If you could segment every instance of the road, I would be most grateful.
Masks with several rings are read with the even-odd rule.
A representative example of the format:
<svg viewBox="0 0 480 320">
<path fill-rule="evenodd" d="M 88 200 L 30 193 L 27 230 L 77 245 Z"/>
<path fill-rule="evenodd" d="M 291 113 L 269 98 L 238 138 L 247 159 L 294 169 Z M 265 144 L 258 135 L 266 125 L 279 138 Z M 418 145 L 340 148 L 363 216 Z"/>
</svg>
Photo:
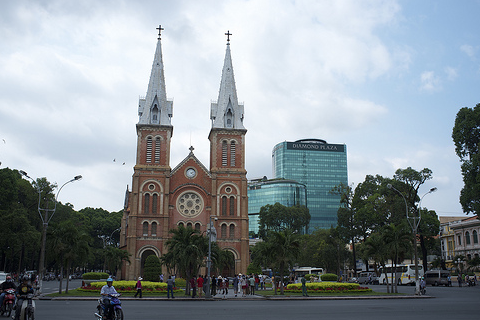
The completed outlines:
<svg viewBox="0 0 480 320">
<path fill-rule="evenodd" d="M 434 298 L 399 299 L 325 300 L 294 300 L 234 299 L 210 301 L 198 300 L 184 300 L 178 299 L 172 300 L 154 301 L 145 299 L 131 300 L 123 299 L 122 304 L 126 320 L 155 319 L 194 319 L 199 320 L 224 318 L 228 320 L 235 319 L 243 320 L 268 319 L 303 319 L 307 318 L 372 320 L 379 319 L 417 319 L 428 320 L 477 318 L 479 313 L 478 304 L 480 300 L 480 286 L 472 287 L 429 287 L 426 293 Z M 93 319 L 97 301 L 56 301 L 37 300 L 36 320 L 79 319 Z M 401 286 L 398 291 L 411 294 L 415 288 L 408 286 Z M 385 286 L 370 286 L 377 292 L 385 291 Z"/>
</svg>

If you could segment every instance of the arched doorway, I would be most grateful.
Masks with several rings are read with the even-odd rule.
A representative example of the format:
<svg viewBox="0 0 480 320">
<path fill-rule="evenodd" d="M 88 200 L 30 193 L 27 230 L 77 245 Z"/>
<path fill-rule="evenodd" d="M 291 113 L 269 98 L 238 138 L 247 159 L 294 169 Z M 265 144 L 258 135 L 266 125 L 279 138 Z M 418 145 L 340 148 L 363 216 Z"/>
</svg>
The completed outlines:
<svg viewBox="0 0 480 320">
<path fill-rule="evenodd" d="M 141 277 L 144 273 L 144 268 L 146 259 L 150 256 L 153 255 L 157 256 L 156 252 L 154 250 L 150 249 L 147 249 L 142 252 L 141 257 L 140 275 Z"/>
</svg>

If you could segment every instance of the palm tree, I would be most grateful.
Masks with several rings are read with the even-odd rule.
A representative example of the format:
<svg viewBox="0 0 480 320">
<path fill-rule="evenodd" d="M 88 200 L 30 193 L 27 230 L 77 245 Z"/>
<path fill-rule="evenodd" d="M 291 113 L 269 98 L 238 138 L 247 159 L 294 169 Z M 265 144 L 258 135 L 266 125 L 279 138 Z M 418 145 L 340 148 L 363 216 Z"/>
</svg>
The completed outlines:
<svg viewBox="0 0 480 320">
<path fill-rule="evenodd" d="M 298 235 L 287 229 L 279 232 L 271 232 L 270 236 L 269 236 L 267 241 L 271 254 L 269 258 L 272 264 L 272 269 L 276 269 L 279 271 L 280 279 L 280 294 L 283 295 L 284 293 L 283 282 L 285 271 L 291 268 L 294 264 L 299 255 L 300 240 Z"/>
<path fill-rule="evenodd" d="M 161 257 L 162 263 L 170 268 L 174 268 L 179 272 L 181 276 L 188 280 L 194 275 L 198 274 L 199 270 L 203 263 L 203 261 L 208 252 L 208 240 L 205 236 L 201 235 L 199 231 L 195 230 L 190 227 L 179 226 L 177 229 L 171 229 L 169 233 L 173 236 L 166 241 L 167 253 Z M 189 283 L 187 280 L 187 289 L 186 294 L 188 293 Z"/>
<path fill-rule="evenodd" d="M 409 250 L 411 246 L 411 234 L 406 228 L 405 224 L 396 225 L 392 223 L 384 227 L 384 232 L 383 236 L 386 248 L 390 253 L 390 257 L 392 261 L 393 268 L 392 269 L 392 283 L 395 293 L 398 293 L 397 289 L 396 272 L 396 266 L 398 261 L 401 254 Z"/>
<path fill-rule="evenodd" d="M 368 238 L 365 243 L 366 251 L 367 256 L 372 258 L 375 263 L 375 270 L 378 263 L 382 266 L 384 270 L 386 270 L 385 266 L 385 262 L 387 258 L 387 253 L 384 242 L 383 235 L 379 233 L 372 233 Z M 385 280 L 386 278 L 387 292 L 389 294 L 389 286 L 388 277 L 386 274 Z M 377 270 L 374 271 L 377 272 Z"/>
</svg>

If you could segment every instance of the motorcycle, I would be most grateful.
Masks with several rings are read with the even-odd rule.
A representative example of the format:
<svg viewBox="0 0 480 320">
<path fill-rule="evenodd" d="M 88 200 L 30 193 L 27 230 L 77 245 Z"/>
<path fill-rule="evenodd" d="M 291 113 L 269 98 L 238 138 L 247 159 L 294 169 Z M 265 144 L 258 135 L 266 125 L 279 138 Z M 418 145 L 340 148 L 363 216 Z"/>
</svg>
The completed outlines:
<svg viewBox="0 0 480 320">
<path fill-rule="evenodd" d="M 110 300 L 110 305 L 113 309 L 112 315 L 112 319 L 107 319 L 110 320 L 123 320 L 123 311 L 121 306 L 121 302 L 118 297 L 122 294 L 109 294 Z M 97 320 L 102 320 L 107 313 L 107 307 L 103 302 L 103 297 L 98 300 L 97 310 L 98 312 L 94 314 L 97 318 Z"/>
<path fill-rule="evenodd" d="M 34 320 L 35 303 L 33 300 L 34 294 L 32 293 L 28 293 L 26 297 L 24 299 L 21 308 L 20 316 L 20 320 Z"/>
<path fill-rule="evenodd" d="M 12 288 L 10 288 L 5 290 L 5 294 L 4 299 L 2 307 L 1 305 L 0 313 L 2 316 L 5 315 L 10 318 L 14 305 L 15 299 L 15 290 Z"/>
</svg>

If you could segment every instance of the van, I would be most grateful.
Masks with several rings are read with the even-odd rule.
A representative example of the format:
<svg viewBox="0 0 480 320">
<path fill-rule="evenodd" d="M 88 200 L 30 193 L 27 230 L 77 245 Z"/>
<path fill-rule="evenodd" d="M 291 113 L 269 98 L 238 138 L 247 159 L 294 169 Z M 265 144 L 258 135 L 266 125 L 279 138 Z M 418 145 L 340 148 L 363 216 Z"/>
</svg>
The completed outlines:
<svg viewBox="0 0 480 320">
<path fill-rule="evenodd" d="M 357 277 L 357 283 L 362 284 L 379 284 L 379 279 L 375 273 L 373 272 L 362 272 L 359 275 L 358 279 Z M 370 280 L 369 282 L 369 278 L 370 276 Z"/>
<path fill-rule="evenodd" d="M 447 286 L 451 285 L 451 281 L 450 280 L 450 284 L 448 280 L 451 275 L 449 271 L 447 270 L 430 270 L 425 273 L 424 278 L 425 276 L 425 283 L 428 285 L 437 286 L 442 285 Z"/>
</svg>

